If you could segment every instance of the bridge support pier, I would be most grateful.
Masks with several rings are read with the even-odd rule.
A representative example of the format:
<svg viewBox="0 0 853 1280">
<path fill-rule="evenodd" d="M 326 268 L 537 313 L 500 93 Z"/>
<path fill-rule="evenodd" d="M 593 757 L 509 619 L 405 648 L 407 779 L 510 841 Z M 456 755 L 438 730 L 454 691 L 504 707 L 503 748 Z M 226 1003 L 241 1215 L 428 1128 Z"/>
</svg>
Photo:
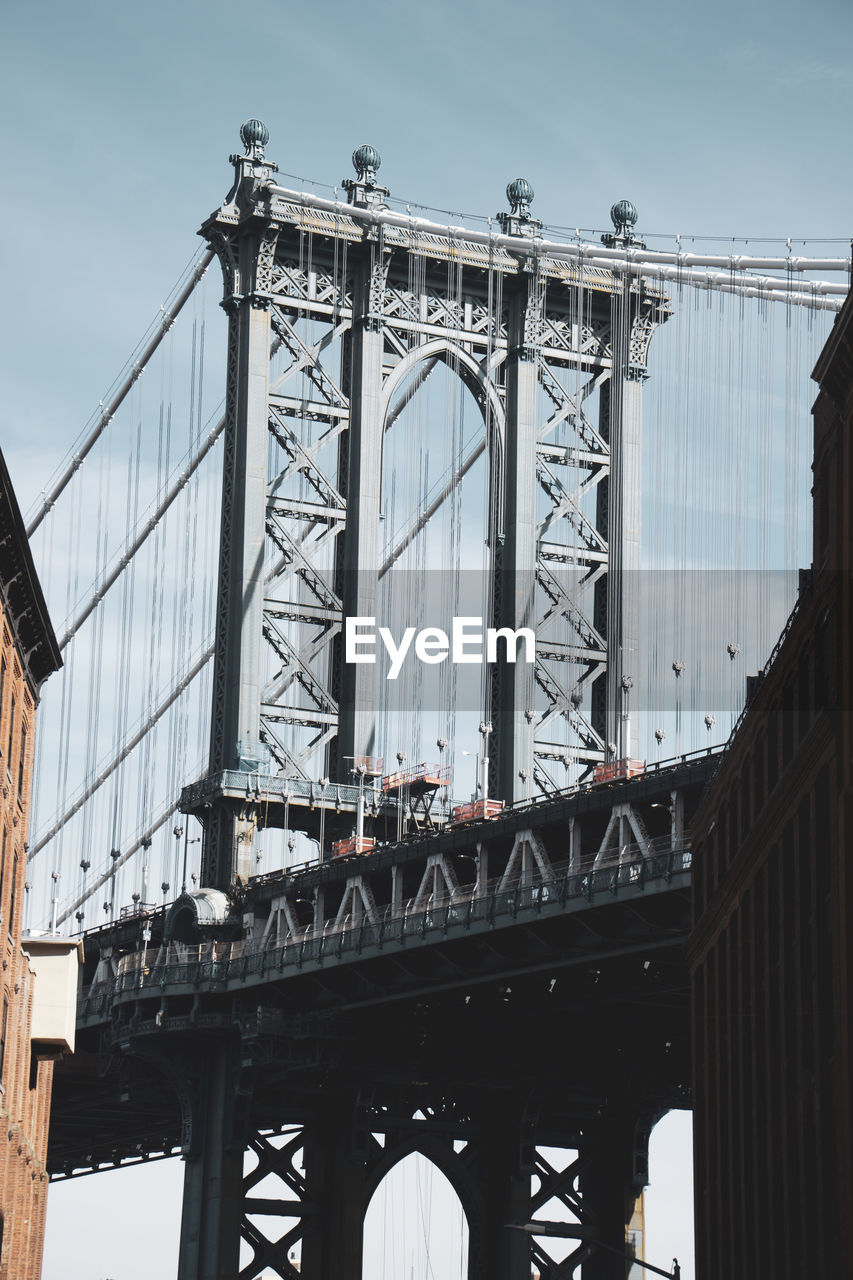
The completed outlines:
<svg viewBox="0 0 853 1280">
<path fill-rule="evenodd" d="M 304 1130 L 304 1148 L 305 1176 L 309 1208 L 303 1224 L 301 1273 L 311 1280 L 361 1280 L 364 1219 L 366 1209 L 365 1168 L 352 1149 L 352 1105 L 337 1105 L 331 1098 L 321 1114 L 314 1116 Z"/>
<path fill-rule="evenodd" d="M 480 1211 L 469 1224 L 468 1280 L 530 1280 L 530 1236 L 511 1225 L 524 1223 L 529 1210 L 530 1174 L 521 1168 L 519 1135 L 517 1129 L 496 1118 L 494 1125 L 480 1143 L 475 1171 L 480 1191 Z"/>
<path fill-rule="evenodd" d="M 583 1162 L 579 1186 L 588 1219 L 595 1227 L 595 1238 L 600 1247 L 594 1249 L 581 1265 L 581 1280 L 624 1280 L 626 1272 L 626 1228 L 631 1219 L 637 1193 L 633 1181 L 634 1153 L 634 1124 L 608 1124 L 597 1137 Z"/>
<path fill-rule="evenodd" d="M 231 1045 L 220 1038 L 206 1045 L 187 1074 L 186 1087 L 191 1109 L 191 1134 L 189 1148 L 185 1153 L 185 1169 L 178 1274 L 177 1280 L 233 1280 L 238 1273 L 243 1197 L 243 1163 L 247 1137 L 246 1128 L 247 1096 L 240 1092 Z"/>
</svg>

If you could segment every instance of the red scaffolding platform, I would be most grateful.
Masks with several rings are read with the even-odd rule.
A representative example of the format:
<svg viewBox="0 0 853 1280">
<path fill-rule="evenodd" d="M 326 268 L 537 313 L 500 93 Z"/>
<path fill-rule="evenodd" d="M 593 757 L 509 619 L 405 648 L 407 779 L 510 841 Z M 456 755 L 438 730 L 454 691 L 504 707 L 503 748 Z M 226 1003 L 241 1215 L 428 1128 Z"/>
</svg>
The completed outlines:
<svg viewBox="0 0 853 1280">
<path fill-rule="evenodd" d="M 434 829 L 432 809 L 435 796 L 441 787 L 449 784 L 450 767 L 422 762 L 410 768 L 398 770 L 383 777 L 382 782 L 383 793 L 387 796 L 396 796 L 398 805 L 408 804 L 408 815 L 414 824 L 415 830 Z"/>
<path fill-rule="evenodd" d="M 496 799 L 479 799 L 454 807 L 451 813 L 451 824 L 459 824 L 471 821 L 490 819 L 498 816 L 504 808 L 504 801 Z"/>
<path fill-rule="evenodd" d="M 375 839 L 371 837 L 359 837 L 354 835 L 345 839 L 333 842 L 332 847 L 333 857 L 340 857 L 352 854 L 358 854 L 371 852 L 375 845 Z"/>
<path fill-rule="evenodd" d="M 443 767 L 435 764 L 421 763 L 407 770 L 399 770 L 383 777 L 382 782 L 383 791 L 387 794 L 407 788 L 411 791 L 416 790 L 435 790 L 449 783 L 449 767 Z"/>
<path fill-rule="evenodd" d="M 631 778 L 640 775 L 645 771 L 646 765 L 645 761 L 627 758 L 600 764 L 595 767 L 593 774 L 593 783 L 600 783 Z"/>
</svg>

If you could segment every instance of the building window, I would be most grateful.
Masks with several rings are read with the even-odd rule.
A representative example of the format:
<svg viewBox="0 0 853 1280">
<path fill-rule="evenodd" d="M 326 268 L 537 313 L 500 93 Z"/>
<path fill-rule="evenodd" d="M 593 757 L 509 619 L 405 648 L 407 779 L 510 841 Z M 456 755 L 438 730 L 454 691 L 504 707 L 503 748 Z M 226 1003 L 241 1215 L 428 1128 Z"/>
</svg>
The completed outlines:
<svg viewBox="0 0 853 1280">
<path fill-rule="evenodd" d="M 11 700 L 8 741 L 7 748 L 7 769 L 11 770 L 12 755 L 15 715 L 16 708 L 14 694 Z"/>
<path fill-rule="evenodd" d="M 9 1002 L 8 997 L 4 996 L 3 1003 L 2 1021 L 0 1024 L 0 1084 L 2 1084 L 4 1071 L 8 1021 Z"/>
<path fill-rule="evenodd" d="M 7 843 L 7 832 L 4 825 L 2 833 L 2 852 L 0 852 L 0 913 L 2 913 L 3 893 L 5 886 L 6 857 Z"/>
<path fill-rule="evenodd" d="M 25 775 L 25 762 L 27 742 L 27 726 L 22 724 L 19 753 L 18 776 L 18 780 L 17 789 L 19 802 L 23 802 L 24 785 Z"/>
<path fill-rule="evenodd" d="M 18 866 L 19 858 L 16 852 L 13 859 L 8 929 L 9 935 L 13 934 L 15 923 L 16 900 L 17 890 Z"/>
<path fill-rule="evenodd" d="M 6 664 L 5 657 L 0 658 L 0 715 L 2 715 L 2 710 L 4 699 L 6 675 Z"/>
</svg>

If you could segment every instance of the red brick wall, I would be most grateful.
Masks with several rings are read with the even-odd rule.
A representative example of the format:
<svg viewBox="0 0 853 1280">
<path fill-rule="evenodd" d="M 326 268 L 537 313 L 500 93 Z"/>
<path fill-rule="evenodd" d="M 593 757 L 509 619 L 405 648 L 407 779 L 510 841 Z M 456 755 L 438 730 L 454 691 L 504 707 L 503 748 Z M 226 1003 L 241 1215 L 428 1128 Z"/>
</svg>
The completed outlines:
<svg viewBox="0 0 853 1280">
<path fill-rule="evenodd" d="M 0 1251 L 0 1280 L 36 1280 L 40 1276 L 48 1183 L 45 1167 L 53 1062 L 31 1062 L 30 1027 L 34 979 L 20 945 L 26 874 L 26 846 L 32 778 L 35 699 L 26 682 L 9 627 L 0 607 L 0 665 L 2 692 L 0 715 L 0 904 L 0 1034 L 5 1006 L 6 1022 L 0 1090 L 0 1224 L 3 1230 Z"/>
</svg>

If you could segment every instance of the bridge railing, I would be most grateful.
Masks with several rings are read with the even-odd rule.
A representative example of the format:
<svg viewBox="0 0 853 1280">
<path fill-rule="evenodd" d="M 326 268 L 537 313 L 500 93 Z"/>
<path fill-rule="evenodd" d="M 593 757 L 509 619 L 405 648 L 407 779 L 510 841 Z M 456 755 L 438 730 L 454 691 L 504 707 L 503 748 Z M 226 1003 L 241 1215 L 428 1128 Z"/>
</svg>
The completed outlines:
<svg viewBox="0 0 853 1280">
<path fill-rule="evenodd" d="M 490 925 L 517 917 L 521 913 L 536 913 L 584 898 L 591 904 L 605 895 L 616 897 L 624 889 L 642 890 L 646 884 L 684 875 L 691 869 L 691 850 L 686 847 L 661 849 L 642 857 L 626 857 L 624 848 L 618 856 L 583 869 L 557 868 L 551 878 L 525 881 L 520 874 L 508 882 L 496 876 L 482 891 L 475 885 L 440 902 L 410 900 L 400 912 L 375 919 L 331 921 L 320 931 L 310 926 L 276 944 L 261 946 L 242 943 L 206 942 L 193 947 L 173 943 L 162 949 L 138 951 L 121 958 L 115 980 L 90 987 L 82 995 L 77 1013 L 81 1020 L 106 1016 L 115 997 L 178 985 L 198 988 L 209 983 L 220 984 L 298 970 L 305 965 L 359 954 L 366 948 L 436 938 L 483 921 Z"/>
<path fill-rule="evenodd" d="M 536 810 L 550 803 L 592 791 L 607 792 L 616 788 L 624 788 L 627 779 L 614 779 L 604 782 L 596 782 L 591 778 L 585 781 L 541 795 L 526 798 L 505 804 L 500 817 Z M 698 749 L 659 761 L 646 762 L 643 772 L 630 781 L 646 778 L 656 778 L 687 765 L 711 758 L 722 759 L 728 744 L 723 744 Z M 316 857 L 252 877 L 252 884 L 261 884 L 280 879 L 284 869 L 289 876 L 317 870 L 319 864 Z M 402 842 L 408 848 L 421 840 L 430 838 L 433 833 L 422 831 L 405 836 Z M 433 812 L 433 817 L 443 823 L 449 815 L 449 806 Z M 374 854 L 390 848 L 398 841 L 375 845 Z M 363 855 L 350 854 L 349 858 L 354 859 Z"/>
<path fill-rule="evenodd" d="M 589 791 L 605 791 L 611 788 L 622 788 L 629 779 L 625 777 L 617 777 L 602 781 L 596 781 L 593 776 L 584 781 L 544 794 L 516 801 L 505 807 L 514 812 L 526 808 L 534 808 L 563 797 L 568 797 Z M 722 754 L 726 748 L 726 744 L 693 750 L 659 761 L 646 761 L 641 771 L 634 774 L 631 780 L 635 781 L 644 777 L 654 777 L 662 773 L 677 769 L 686 764 Z"/>
</svg>

